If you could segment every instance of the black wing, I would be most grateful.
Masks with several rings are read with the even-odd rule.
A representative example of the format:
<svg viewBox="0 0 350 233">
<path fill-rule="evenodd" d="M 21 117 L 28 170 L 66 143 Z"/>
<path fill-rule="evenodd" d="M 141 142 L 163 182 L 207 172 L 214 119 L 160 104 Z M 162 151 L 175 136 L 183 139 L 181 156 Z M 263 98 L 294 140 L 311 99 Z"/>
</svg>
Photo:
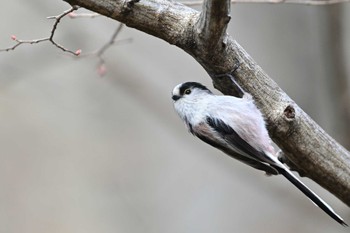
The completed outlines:
<svg viewBox="0 0 350 233">
<path fill-rule="evenodd" d="M 250 145 L 237 134 L 231 127 L 220 120 L 207 117 L 207 124 L 203 124 L 196 126 L 196 129 L 191 131 L 191 132 L 203 141 L 220 150 L 234 158 L 239 160 L 244 163 L 257 169 L 262 170 L 270 174 L 276 175 L 280 173 L 274 168 L 269 165 L 268 157 L 262 152 L 258 151 Z M 224 138 L 227 143 L 224 144 L 212 137 L 209 132 L 213 130 L 222 137 L 220 138 Z M 232 148 L 228 147 L 229 144 Z M 207 129 L 208 126 L 211 129 Z M 273 163 L 272 159 L 270 163 Z"/>
<path fill-rule="evenodd" d="M 259 151 L 250 145 L 250 144 L 240 137 L 238 133 L 231 127 L 221 120 L 209 117 L 207 117 L 206 120 L 209 126 L 218 133 L 233 147 L 242 152 L 247 156 L 260 162 L 266 162 L 264 163 L 274 164 L 275 162 L 270 158 L 262 151 Z"/>
</svg>

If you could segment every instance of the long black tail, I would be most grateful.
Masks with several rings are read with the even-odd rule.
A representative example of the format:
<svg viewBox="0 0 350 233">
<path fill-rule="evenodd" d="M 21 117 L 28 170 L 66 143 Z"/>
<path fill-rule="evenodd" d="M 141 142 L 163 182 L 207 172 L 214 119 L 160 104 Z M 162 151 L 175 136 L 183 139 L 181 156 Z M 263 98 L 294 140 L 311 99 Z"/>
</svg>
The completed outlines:
<svg viewBox="0 0 350 233">
<path fill-rule="evenodd" d="M 344 226 L 348 226 L 341 217 L 337 214 L 335 212 L 331 207 L 303 183 L 292 173 L 288 170 L 279 167 L 275 167 L 280 173 L 292 183 L 302 192 L 316 205 L 320 208 L 332 218 L 336 221 Z"/>
</svg>

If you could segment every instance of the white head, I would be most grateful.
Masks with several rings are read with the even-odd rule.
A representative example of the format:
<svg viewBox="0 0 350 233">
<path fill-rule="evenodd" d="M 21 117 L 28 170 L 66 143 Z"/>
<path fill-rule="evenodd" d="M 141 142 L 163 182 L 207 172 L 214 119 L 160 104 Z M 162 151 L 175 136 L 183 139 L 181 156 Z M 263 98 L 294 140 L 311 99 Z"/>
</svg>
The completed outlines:
<svg viewBox="0 0 350 233">
<path fill-rule="evenodd" d="M 208 88 L 201 84 L 196 82 L 185 82 L 187 83 L 182 83 L 178 85 L 173 89 L 172 94 L 172 98 L 174 102 L 175 103 L 179 101 L 183 102 L 184 101 L 197 101 L 199 97 L 207 96 L 208 94 L 212 95 L 212 93 Z"/>
<path fill-rule="evenodd" d="M 195 82 L 185 82 L 187 83 L 182 83 L 178 85 L 173 89 L 172 94 L 172 98 L 174 102 L 174 106 L 176 111 L 180 117 L 184 120 L 186 124 L 196 121 L 198 119 L 193 119 L 201 114 L 197 114 L 205 110 L 205 104 L 209 96 L 214 96 L 210 90 L 202 84 Z"/>
</svg>

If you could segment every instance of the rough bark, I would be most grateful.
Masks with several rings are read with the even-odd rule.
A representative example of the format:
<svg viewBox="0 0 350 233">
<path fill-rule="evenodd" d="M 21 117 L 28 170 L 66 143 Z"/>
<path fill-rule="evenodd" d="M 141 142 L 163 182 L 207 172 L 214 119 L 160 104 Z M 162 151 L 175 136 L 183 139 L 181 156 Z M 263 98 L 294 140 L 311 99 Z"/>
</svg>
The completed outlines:
<svg viewBox="0 0 350 233">
<path fill-rule="evenodd" d="M 63 0 L 72 5 L 78 5 L 121 22 L 127 25 L 162 39 L 182 49 L 194 57 L 206 70 L 212 78 L 214 86 L 223 93 L 229 95 L 237 95 L 237 88 L 231 78 L 232 77 L 247 91 L 251 93 L 255 99 L 257 104 L 265 115 L 270 135 L 276 144 L 282 149 L 288 163 L 301 174 L 310 178 L 328 190 L 350 207 L 350 153 L 333 139 L 304 112 L 251 58 L 247 53 L 233 38 L 226 34 L 226 27 L 229 20 L 229 1 L 217 0 L 209 0 L 204 3 L 202 13 L 178 3 L 164 0 Z"/>
</svg>

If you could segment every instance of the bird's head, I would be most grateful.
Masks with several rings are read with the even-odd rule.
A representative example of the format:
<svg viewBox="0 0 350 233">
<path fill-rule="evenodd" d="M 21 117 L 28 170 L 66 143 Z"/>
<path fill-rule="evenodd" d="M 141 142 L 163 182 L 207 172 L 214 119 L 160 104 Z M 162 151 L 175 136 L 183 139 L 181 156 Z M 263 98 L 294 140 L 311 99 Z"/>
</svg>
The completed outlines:
<svg viewBox="0 0 350 233">
<path fill-rule="evenodd" d="M 206 108 L 206 102 L 211 98 L 207 98 L 213 94 L 208 88 L 201 84 L 196 82 L 186 82 L 178 85 L 173 89 L 172 94 L 172 98 L 174 103 L 174 107 L 176 111 L 180 117 L 185 123 L 190 131 L 192 131 L 192 126 L 195 125 L 198 120 L 201 120 L 201 114 Z"/>
<path fill-rule="evenodd" d="M 172 94 L 172 99 L 176 102 L 182 99 L 190 100 L 194 100 L 199 97 L 201 96 L 205 96 L 212 93 L 208 88 L 201 84 L 197 82 L 186 82 L 178 85 L 173 89 Z"/>
</svg>

